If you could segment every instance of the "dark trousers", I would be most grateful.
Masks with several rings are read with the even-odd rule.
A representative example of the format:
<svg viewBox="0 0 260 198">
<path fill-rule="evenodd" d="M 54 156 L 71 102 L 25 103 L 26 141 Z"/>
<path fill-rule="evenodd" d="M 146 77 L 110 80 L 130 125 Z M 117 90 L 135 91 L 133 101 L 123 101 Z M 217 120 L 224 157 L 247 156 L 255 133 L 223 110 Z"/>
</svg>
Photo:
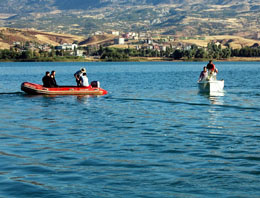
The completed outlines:
<svg viewBox="0 0 260 198">
<path fill-rule="evenodd" d="M 77 86 L 80 86 L 80 80 L 78 80 L 76 79 Z"/>
</svg>

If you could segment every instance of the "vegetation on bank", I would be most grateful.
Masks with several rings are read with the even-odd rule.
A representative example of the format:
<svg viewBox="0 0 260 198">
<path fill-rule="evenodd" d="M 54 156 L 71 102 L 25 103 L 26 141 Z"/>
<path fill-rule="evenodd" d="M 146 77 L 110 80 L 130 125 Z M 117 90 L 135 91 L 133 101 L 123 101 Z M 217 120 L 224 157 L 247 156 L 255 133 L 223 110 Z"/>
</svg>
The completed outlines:
<svg viewBox="0 0 260 198">
<path fill-rule="evenodd" d="M 168 47 L 164 50 L 140 49 L 133 49 L 129 48 L 125 49 L 112 48 L 106 47 L 107 48 L 100 47 L 100 49 L 92 53 L 92 55 L 100 56 L 100 59 L 106 61 L 127 61 L 134 58 L 153 57 L 160 57 L 166 60 L 195 60 L 212 59 L 219 60 L 228 59 L 232 57 L 260 57 L 260 48 L 258 45 L 251 47 L 244 47 L 240 49 L 233 49 L 228 46 L 224 48 L 220 45 L 217 45 L 213 43 L 209 43 L 206 49 L 205 48 L 201 48 L 193 44 L 189 49 L 176 49 Z"/>
<path fill-rule="evenodd" d="M 84 61 L 84 59 L 83 57 L 75 56 L 71 56 L 70 54 L 66 53 L 56 50 L 53 49 L 51 52 L 41 51 L 34 51 L 30 50 L 22 51 L 16 51 L 15 49 L 11 48 L 10 50 L 4 49 L 5 50 L 0 50 L 0 61 L 8 61 L 27 62 L 59 62 L 78 61 Z"/>
<path fill-rule="evenodd" d="M 217 45 L 213 43 L 209 43 L 207 48 L 201 48 L 193 44 L 189 49 L 176 49 L 168 47 L 164 50 L 140 49 L 133 49 L 129 48 L 125 49 L 104 47 L 101 46 L 99 49 L 91 49 L 88 47 L 84 50 L 86 51 L 85 56 L 95 56 L 100 58 L 95 60 L 108 61 L 120 61 L 143 60 L 143 58 L 151 58 L 149 57 L 161 58 L 164 60 L 189 60 L 194 61 L 198 60 L 211 59 L 219 60 L 228 59 L 234 57 L 260 57 L 260 48 L 258 45 L 250 47 L 244 47 L 240 49 L 233 49 L 228 46 L 224 48 L 220 45 Z M 57 50 L 53 49 L 49 52 L 43 51 L 34 51 L 30 50 L 22 51 L 18 51 L 13 48 L 9 50 L 0 50 L 0 61 L 41 61 L 86 61 L 85 57 L 80 57 L 72 54 L 63 50 Z"/>
</svg>

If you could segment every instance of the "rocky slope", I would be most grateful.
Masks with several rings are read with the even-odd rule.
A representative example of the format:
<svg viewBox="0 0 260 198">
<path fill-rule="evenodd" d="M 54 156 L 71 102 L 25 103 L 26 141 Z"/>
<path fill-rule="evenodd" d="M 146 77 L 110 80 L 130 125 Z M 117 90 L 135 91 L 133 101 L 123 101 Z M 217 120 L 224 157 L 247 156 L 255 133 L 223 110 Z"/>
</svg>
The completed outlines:
<svg viewBox="0 0 260 198">
<path fill-rule="evenodd" d="M 0 26 L 19 28 L 33 28 L 44 31 L 48 31 L 60 33 L 67 33 L 79 35 L 86 35 L 98 31 L 118 30 L 123 31 L 138 31 L 136 32 L 149 31 L 155 33 L 181 35 L 185 36 L 196 35 L 222 35 L 226 34 L 233 35 L 241 35 L 253 38 L 260 29 L 260 0 L 246 0 L 242 1 L 238 0 L 73 0 L 9 0 L 10 1 L 0 0 L 0 10 Z"/>
</svg>

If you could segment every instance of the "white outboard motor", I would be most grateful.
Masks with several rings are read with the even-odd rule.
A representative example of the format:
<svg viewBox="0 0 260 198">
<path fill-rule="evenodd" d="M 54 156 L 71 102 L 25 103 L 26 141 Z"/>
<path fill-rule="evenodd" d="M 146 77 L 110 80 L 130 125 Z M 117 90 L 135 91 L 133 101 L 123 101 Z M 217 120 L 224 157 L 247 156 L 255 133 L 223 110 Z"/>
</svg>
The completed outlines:
<svg viewBox="0 0 260 198">
<path fill-rule="evenodd" d="M 91 84 L 92 87 L 95 88 L 100 88 L 100 82 L 98 81 L 92 81 Z"/>
</svg>

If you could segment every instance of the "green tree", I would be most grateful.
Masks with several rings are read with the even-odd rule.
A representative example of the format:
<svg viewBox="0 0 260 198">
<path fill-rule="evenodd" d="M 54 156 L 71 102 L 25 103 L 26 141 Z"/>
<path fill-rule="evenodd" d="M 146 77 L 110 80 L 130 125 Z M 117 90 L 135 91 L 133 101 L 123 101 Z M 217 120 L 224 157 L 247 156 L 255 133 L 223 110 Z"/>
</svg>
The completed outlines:
<svg viewBox="0 0 260 198">
<path fill-rule="evenodd" d="M 226 48 L 222 50 L 222 58 L 229 58 L 231 55 L 231 49 L 230 48 Z"/>
<path fill-rule="evenodd" d="M 175 50 L 171 56 L 172 58 L 177 59 L 181 59 L 182 58 L 184 54 L 182 50 L 176 49 L 178 50 Z"/>
<path fill-rule="evenodd" d="M 41 55 L 40 55 L 39 51 L 35 50 L 34 53 L 34 57 L 36 58 L 40 58 Z"/>
<path fill-rule="evenodd" d="M 189 49 L 191 50 L 185 50 L 184 52 L 184 56 L 188 58 L 189 59 L 193 58 L 193 52 L 192 51 L 194 50 Z"/>
<path fill-rule="evenodd" d="M 21 59 L 28 60 L 26 59 L 31 59 L 32 58 L 31 51 L 30 51 L 26 50 L 28 51 L 23 51 L 21 55 Z"/>
<path fill-rule="evenodd" d="M 170 57 L 171 53 L 172 53 L 172 49 L 170 47 L 166 47 L 165 57 L 166 55 L 166 57 Z"/>
<path fill-rule="evenodd" d="M 206 56 L 206 51 L 202 48 L 198 48 L 195 55 L 195 58 L 205 58 Z"/>
<path fill-rule="evenodd" d="M 100 58 L 107 61 L 124 61 L 128 60 L 129 57 L 122 51 L 124 50 L 112 48 L 105 48 L 105 49 Z"/>
</svg>

